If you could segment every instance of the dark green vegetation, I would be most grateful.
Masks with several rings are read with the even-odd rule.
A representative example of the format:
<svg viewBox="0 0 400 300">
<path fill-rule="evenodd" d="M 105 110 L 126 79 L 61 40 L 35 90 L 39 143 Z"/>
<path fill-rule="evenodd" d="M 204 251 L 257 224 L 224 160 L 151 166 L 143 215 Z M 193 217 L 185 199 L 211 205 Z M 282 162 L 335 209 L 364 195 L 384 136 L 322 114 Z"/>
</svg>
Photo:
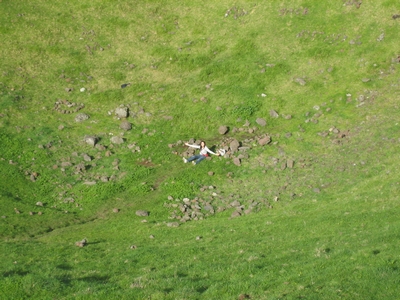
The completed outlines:
<svg viewBox="0 0 400 300">
<path fill-rule="evenodd" d="M 399 38 L 400 23 L 398 1 L 314 1 L 140 1 L 22 1 L 0 0 L 0 248 L 0 299 L 235 299 L 248 296 L 252 299 L 398 299 L 400 269 L 399 174 Z M 186 150 L 176 142 L 201 138 L 218 147 L 225 138 L 243 141 L 268 133 L 273 142 L 261 147 L 254 138 L 239 168 L 229 159 L 215 157 L 196 166 L 183 164 L 180 156 L 172 153 Z M 216 207 L 223 202 L 259 203 L 250 214 L 231 219 L 234 207 L 199 220 L 181 223 L 179 227 L 167 227 L 175 205 L 185 198 L 202 198 Z M 121 105 L 130 106 L 132 130 L 124 131 L 114 112 Z M 86 135 L 95 135 L 104 148 L 92 147 L 83 141 Z M 58 100 L 63 111 L 83 107 L 79 111 L 65 114 L 53 108 Z M 111 136 L 122 136 L 126 141 L 120 145 L 111 145 Z M 87 113 L 91 118 L 82 122 L 74 122 L 77 113 Z M 230 126 L 231 131 L 224 137 L 217 132 L 220 125 Z M 149 217 L 137 217 L 136 210 L 150 210 Z M 287 160 L 294 160 L 293 168 L 281 168 Z M 84 238 L 89 242 L 84 248 L 74 245 Z M 257 117 L 268 121 L 265 127 L 256 124 Z M 256 128 L 255 134 L 248 132 L 245 122 Z M 279 118 L 270 117 L 271 109 L 279 113 Z M 76 170 L 82 162 L 86 170 Z M 246 130 L 234 132 L 234 127 Z"/>
</svg>

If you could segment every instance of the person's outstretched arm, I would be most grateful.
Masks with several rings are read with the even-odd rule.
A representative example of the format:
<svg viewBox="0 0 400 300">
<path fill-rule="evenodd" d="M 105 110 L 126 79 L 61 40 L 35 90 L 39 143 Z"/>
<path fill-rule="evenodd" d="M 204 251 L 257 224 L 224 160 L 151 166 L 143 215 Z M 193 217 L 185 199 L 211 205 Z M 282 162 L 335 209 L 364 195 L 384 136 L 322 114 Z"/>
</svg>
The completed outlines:
<svg viewBox="0 0 400 300">
<path fill-rule="evenodd" d="M 208 153 L 219 156 L 220 154 L 219 153 L 215 153 L 212 151 L 206 146 L 205 149 Z"/>
<path fill-rule="evenodd" d="M 200 145 L 192 145 L 188 143 L 183 144 L 186 145 L 186 146 L 195 148 L 199 149 L 200 147 Z"/>
</svg>

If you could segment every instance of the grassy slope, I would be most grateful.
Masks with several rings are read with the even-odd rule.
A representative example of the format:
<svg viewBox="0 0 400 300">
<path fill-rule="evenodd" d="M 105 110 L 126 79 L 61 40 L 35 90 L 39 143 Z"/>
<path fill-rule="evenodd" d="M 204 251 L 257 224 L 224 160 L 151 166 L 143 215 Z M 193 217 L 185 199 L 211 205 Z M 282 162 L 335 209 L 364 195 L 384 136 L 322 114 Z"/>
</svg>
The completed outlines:
<svg viewBox="0 0 400 300">
<path fill-rule="evenodd" d="M 72 298 L 231 299 L 246 293 L 255 299 L 304 298 L 313 299 L 360 298 L 395 298 L 398 284 L 398 219 L 397 131 L 398 65 L 391 61 L 398 55 L 397 41 L 398 22 L 390 18 L 396 12 L 395 1 L 362 4 L 360 9 L 340 2 L 331 4 L 300 1 L 270 2 L 265 4 L 220 2 L 206 4 L 194 1 L 190 4 L 173 2 L 146 3 L 83 1 L 29 3 L 2 1 L 0 19 L 3 43 L 0 47 L 0 62 L 2 66 L 0 111 L 1 161 L 1 216 L 0 234 L 3 239 L 0 290 L 4 298 Z M 180 158 L 171 154 L 167 144 L 195 137 L 219 144 L 218 125 L 241 127 L 247 118 L 253 127 L 257 117 L 265 117 L 269 125 L 257 133 L 269 133 L 277 144 L 252 149 L 240 169 L 217 158 L 194 168 L 181 164 Z M 166 227 L 170 210 L 163 206 L 169 195 L 176 197 L 211 197 L 198 189 L 213 184 L 223 199 L 238 194 L 243 202 L 269 200 L 274 207 L 241 218 L 229 219 L 232 209 L 202 221 L 186 223 L 178 228 Z M 133 118 L 134 130 L 123 133 L 128 143 L 136 142 L 143 150 L 134 154 L 124 146 L 113 147 L 111 158 L 82 144 L 84 134 L 96 134 L 107 147 L 109 134 L 120 135 L 119 121 L 106 113 L 121 104 L 130 104 L 133 111 L 139 106 L 153 115 Z M 113 174 L 112 161 L 120 158 L 120 169 L 128 174 L 117 182 L 86 187 L 68 168 L 63 176 L 59 165 L 70 158 L 76 164 L 73 152 L 102 156 L 89 171 L 93 175 Z M 85 104 L 83 111 L 92 117 L 84 123 L 74 123 L 75 114 L 65 115 L 54 112 L 53 105 L 58 98 Z M 296 160 L 295 170 L 280 170 L 271 165 L 271 157 Z M 334 133 L 322 138 L 318 133 L 328 131 L 333 126 L 351 133 L 336 146 Z M 133 212 L 142 208 L 152 211 L 145 224 Z M 291 120 L 269 118 L 270 109 L 293 116 Z M 45 202 L 42 216 L 29 216 L 28 211 L 37 211 L 36 201 Z M 322 107 L 317 124 L 305 121 L 316 113 L 315 105 Z M 73 245 L 85 236 L 90 244 L 82 249 Z M 38 182 L 32 183 L 25 172 L 39 172 Z M 73 197 L 80 206 L 63 203 L 64 197 Z M 138 164 L 151 158 L 151 169 Z M 357 107 L 360 94 L 366 97 L 365 104 Z M 304 87 L 294 81 L 303 77 L 307 83 Z M 130 88 L 120 89 L 120 84 L 132 82 Z M 117 215 L 111 212 L 113 206 L 122 209 Z M 381 43 L 376 40 L 383 31 L 386 35 Z M 233 180 L 226 179 L 227 172 L 233 172 Z M 272 202 L 273 197 L 279 194 L 280 202 Z M 216 172 L 212 178 L 206 174 L 209 170 Z M 14 215 L 14 206 L 23 212 Z M 74 88 L 71 93 L 64 92 L 66 87 Z M 37 146 L 49 144 L 53 146 L 42 149 Z M 138 250 L 128 249 L 134 243 Z"/>
</svg>

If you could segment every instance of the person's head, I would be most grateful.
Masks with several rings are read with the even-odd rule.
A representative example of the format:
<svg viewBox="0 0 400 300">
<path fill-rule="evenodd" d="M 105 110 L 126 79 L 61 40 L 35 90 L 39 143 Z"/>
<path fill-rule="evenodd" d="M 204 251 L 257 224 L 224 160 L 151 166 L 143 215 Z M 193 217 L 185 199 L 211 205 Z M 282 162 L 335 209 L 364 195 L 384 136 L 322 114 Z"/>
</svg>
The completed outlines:
<svg viewBox="0 0 400 300">
<path fill-rule="evenodd" d="M 206 146 L 206 143 L 203 141 L 200 142 L 200 147 L 203 148 Z"/>
</svg>

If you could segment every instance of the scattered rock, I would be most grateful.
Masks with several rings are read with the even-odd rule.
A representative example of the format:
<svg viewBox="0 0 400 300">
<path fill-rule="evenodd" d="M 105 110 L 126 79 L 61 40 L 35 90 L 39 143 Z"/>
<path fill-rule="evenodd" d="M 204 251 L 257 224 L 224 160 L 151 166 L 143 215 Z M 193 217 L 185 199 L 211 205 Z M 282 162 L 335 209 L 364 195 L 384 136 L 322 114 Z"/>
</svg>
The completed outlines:
<svg viewBox="0 0 400 300">
<path fill-rule="evenodd" d="M 92 161 L 92 158 L 87 154 L 83 154 L 82 156 L 84 160 L 84 161 L 88 162 Z"/>
<path fill-rule="evenodd" d="M 118 213 L 120 210 L 117 208 L 113 208 L 113 210 L 111 210 L 115 213 Z"/>
<path fill-rule="evenodd" d="M 149 216 L 149 212 L 145 210 L 137 210 L 136 213 L 137 216 L 141 216 L 144 217 Z"/>
<path fill-rule="evenodd" d="M 89 185 L 95 185 L 96 183 L 96 181 L 86 181 L 82 184 Z"/>
<path fill-rule="evenodd" d="M 126 107 L 119 107 L 115 109 L 115 115 L 119 118 L 127 118 L 128 116 L 128 108 Z"/>
<path fill-rule="evenodd" d="M 196 240 L 201 240 L 203 238 L 200 236 L 196 236 Z"/>
<path fill-rule="evenodd" d="M 239 141 L 235 139 L 232 142 L 231 140 L 229 147 L 232 153 L 237 152 L 240 145 Z"/>
<path fill-rule="evenodd" d="M 97 139 L 95 136 L 91 135 L 85 135 L 84 140 L 87 144 L 93 147 L 96 145 Z"/>
<path fill-rule="evenodd" d="M 295 78 L 294 81 L 302 86 L 306 85 L 306 82 L 304 78 Z"/>
<path fill-rule="evenodd" d="M 242 216 L 240 215 L 242 214 L 238 211 L 236 210 L 231 214 L 231 218 L 234 218 Z"/>
<path fill-rule="evenodd" d="M 223 135 L 227 133 L 229 129 L 227 128 L 229 127 L 222 125 L 224 126 L 220 126 L 218 130 L 219 134 Z"/>
<path fill-rule="evenodd" d="M 75 117 L 75 121 L 78 122 L 82 122 L 88 119 L 89 119 L 89 115 L 88 115 L 84 113 L 80 113 Z"/>
<path fill-rule="evenodd" d="M 259 145 L 263 146 L 270 143 L 271 142 L 271 138 L 268 136 L 261 138 L 258 140 Z"/>
<path fill-rule="evenodd" d="M 270 116 L 273 118 L 278 118 L 279 116 L 278 112 L 277 112 L 274 110 L 270 110 Z"/>
<path fill-rule="evenodd" d="M 179 227 L 179 223 L 177 222 L 168 222 L 167 225 L 169 227 Z"/>
<path fill-rule="evenodd" d="M 286 163 L 286 164 L 288 168 L 292 169 L 294 165 L 294 161 L 290 159 L 288 159 Z"/>
<path fill-rule="evenodd" d="M 137 247 L 136 245 L 132 245 L 131 244 L 130 249 L 134 250 L 138 248 Z"/>
<path fill-rule="evenodd" d="M 127 121 L 123 121 L 120 125 L 120 128 L 127 131 L 132 129 L 132 125 L 131 123 Z"/>
<path fill-rule="evenodd" d="M 241 166 L 241 162 L 240 158 L 236 157 L 233 159 L 233 163 L 237 166 Z"/>
<path fill-rule="evenodd" d="M 264 127 L 265 125 L 266 127 L 266 120 L 263 118 L 257 118 L 256 121 L 257 124 Z"/>
<path fill-rule="evenodd" d="M 82 239 L 84 240 L 78 241 L 74 244 L 79 247 L 83 247 L 87 244 L 87 240 L 86 239 Z"/>
<path fill-rule="evenodd" d="M 210 171 L 208 173 L 209 176 L 213 176 L 214 174 L 214 172 Z"/>
<path fill-rule="evenodd" d="M 124 143 L 124 141 L 122 137 L 116 136 L 114 136 L 110 139 L 111 143 L 116 144 L 120 144 Z"/>
<path fill-rule="evenodd" d="M 39 201 L 36 203 L 36 206 L 40 206 L 43 207 L 43 203 Z"/>
</svg>

